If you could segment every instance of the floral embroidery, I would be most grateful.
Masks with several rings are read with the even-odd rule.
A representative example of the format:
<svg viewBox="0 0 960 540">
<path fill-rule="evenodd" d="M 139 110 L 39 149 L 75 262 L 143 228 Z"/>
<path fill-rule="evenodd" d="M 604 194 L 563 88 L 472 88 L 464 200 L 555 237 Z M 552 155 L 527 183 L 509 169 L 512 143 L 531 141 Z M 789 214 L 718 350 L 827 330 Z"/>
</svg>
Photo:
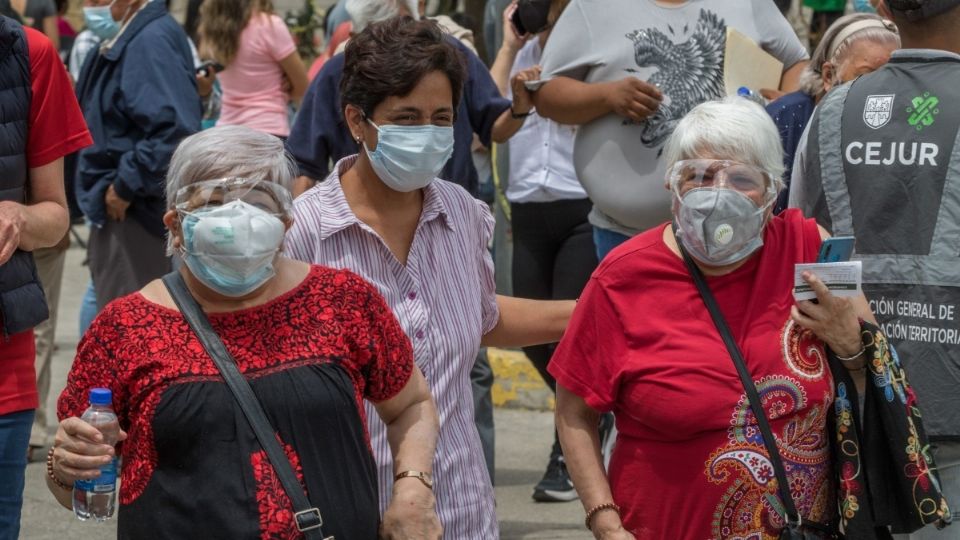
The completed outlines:
<svg viewBox="0 0 960 540">
<path fill-rule="evenodd" d="M 256 498 L 259 510 L 260 534 L 261 540 L 290 540 L 303 537 L 295 527 L 293 507 L 265 451 L 261 450 L 252 454 L 250 460 L 256 484 Z M 298 456 L 291 446 L 284 444 L 280 441 L 301 485 L 304 485 L 302 470 Z"/>
<path fill-rule="evenodd" d="M 783 526 L 783 507 L 778 495 L 777 481 L 747 396 L 743 393 L 734 410 L 728 432 L 728 443 L 711 454 L 706 463 L 706 476 L 715 484 L 731 483 L 715 507 L 712 523 L 713 538 L 764 540 L 777 538 Z M 807 519 L 826 521 L 832 508 L 834 496 L 830 479 L 830 450 L 826 435 L 826 421 L 833 399 L 832 392 L 826 389 L 817 401 L 811 401 L 801 381 L 785 375 L 768 375 L 755 382 L 767 415 L 773 429 L 790 484 L 790 490 L 801 514 Z M 826 373 L 826 356 L 822 345 L 788 320 L 783 331 L 783 354 L 790 373 L 805 381 L 822 380 Z"/>
<path fill-rule="evenodd" d="M 826 355 L 823 343 L 813 332 L 798 325 L 791 319 L 787 323 L 781 334 L 782 350 L 783 359 L 792 373 L 804 379 L 813 381 L 822 378 L 827 367 Z"/>
<path fill-rule="evenodd" d="M 361 419 L 365 420 L 362 399 L 385 400 L 401 390 L 412 373 L 413 362 L 411 345 L 385 302 L 370 284 L 350 272 L 315 266 L 301 286 L 263 306 L 235 313 L 214 315 L 211 322 L 238 363 L 241 371 L 252 378 L 303 365 L 335 362 L 343 366 L 353 381 L 354 396 Z M 221 380 L 218 370 L 179 313 L 147 301 L 137 293 L 113 301 L 98 317 L 82 340 L 65 390 L 58 403 L 58 417 L 80 416 L 87 405 L 88 389 L 100 386 L 113 390 L 115 410 L 128 437 L 120 449 L 122 459 L 120 505 L 131 505 L 145 490 L 158 465 L 152 422 L 158 405 L 169 386 L 201 381 Z"/>
</svg>

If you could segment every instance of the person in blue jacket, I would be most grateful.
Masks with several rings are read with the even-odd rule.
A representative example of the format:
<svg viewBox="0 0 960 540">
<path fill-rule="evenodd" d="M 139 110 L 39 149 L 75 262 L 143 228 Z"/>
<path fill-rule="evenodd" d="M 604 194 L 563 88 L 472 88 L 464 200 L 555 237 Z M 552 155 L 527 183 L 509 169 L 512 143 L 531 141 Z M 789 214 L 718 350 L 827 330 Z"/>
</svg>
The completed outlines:
<svg viewBox="0 0 960 540">
<path fill-rule="evenodd" d="M 88 27 L 103 40 L 97 53 L 88 55 L 77 83 L 78 98 L 95 143 L 79 153 L 76 178 L 78 203 L 92 225 L 88 246 L 88 257 L 99 310 L 114 299 L 135 291 L 169 271 L 170 263 L 166 255 L 165 229 L 161 219 L 165 211 L 164 176 L 170 159 L 178 143 L 201 128 L 201 104 L 197 91 L 192 55 L 185 32 L 168 14 L 164 2 L 155 0 L 84 0 L 84 16 Z"/>
</svg>

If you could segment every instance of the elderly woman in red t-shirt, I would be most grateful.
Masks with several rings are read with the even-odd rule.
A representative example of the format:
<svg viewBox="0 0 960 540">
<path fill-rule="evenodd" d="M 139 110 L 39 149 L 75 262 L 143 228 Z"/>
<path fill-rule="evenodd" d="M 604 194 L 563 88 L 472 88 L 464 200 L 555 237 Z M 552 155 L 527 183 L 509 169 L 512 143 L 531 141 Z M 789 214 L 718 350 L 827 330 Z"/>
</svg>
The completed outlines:
<svg viewBox="0 0 960 540">
<path fill-rule="evenodd" d="M 852 299 L 832 296 L 814 275 L 804 276 L 818 293 L 820 303 L 793 301 L 794 263 L 814 262 L 825 232 L 795 210 L 770 217 L 783 169 L 781 144 L 775 127 L 761 107 L 740 98 L 697 106 L 678 125 L 664 152 L 677 232 L 668 223 L 640 234 L 610 253 L 593 275 L 548 370 L 557 378 L 557 424 L 569 470 L 587 513 L 587 523 L 597 539 L 633 539 L 775 538 L 784 525 L 767 457 L 735 366 L 684 262 L 678 244 L 682 244 L 704 276 L 740 348 L 762 400 L 786 468 L 793 498 L 804 521 L 827 522 L 835 511 L 827 421 L 834 399 L 834 386 L 825 351 L 827 346 L 863 384 L 863 360 L 859 318 L 873 319 L 863 295 Z M 596 427 L 599 412 L 614 411 L 619 432 L 608 475 L 603 474 Z"/>
</svg>

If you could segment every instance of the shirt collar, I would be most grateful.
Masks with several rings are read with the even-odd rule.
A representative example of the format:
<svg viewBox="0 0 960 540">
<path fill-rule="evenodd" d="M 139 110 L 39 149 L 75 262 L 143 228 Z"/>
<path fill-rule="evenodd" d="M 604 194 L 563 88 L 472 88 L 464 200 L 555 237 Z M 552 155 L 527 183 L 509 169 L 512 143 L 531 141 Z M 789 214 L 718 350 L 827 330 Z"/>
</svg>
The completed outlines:
<svg viewBox="0 0 960 540">
<path fill-rule="evenodd" d="M 352 226 L 359 226 L 368 230 L 372 230 L 355 215 L 345 197 L 340 181 L 341 175 L 351 168 L 359 156 L 355 154 L 343 158 L 337 162 L 327 179 L 318 186 L 324 195 L 320 197 L 321 212 L 320 217 L 321 229 L 319 233 L 321 242 L 335 234 Z M 437 179 L 424 188 L 423 206 L 418 226 L 440 218 L 449 230 L 456 232 L 454 225 L 440 192 L 440 188 L 436 185 Z"/>
<path fill-rule="evenodd" d="M 934 49 L 901 49 L 893 52 L 891 56 L 891 60 L 896 61 L 926 61 L 949 60 L 960 61 L 960 55 L 949 51 Z"/>
</svg>

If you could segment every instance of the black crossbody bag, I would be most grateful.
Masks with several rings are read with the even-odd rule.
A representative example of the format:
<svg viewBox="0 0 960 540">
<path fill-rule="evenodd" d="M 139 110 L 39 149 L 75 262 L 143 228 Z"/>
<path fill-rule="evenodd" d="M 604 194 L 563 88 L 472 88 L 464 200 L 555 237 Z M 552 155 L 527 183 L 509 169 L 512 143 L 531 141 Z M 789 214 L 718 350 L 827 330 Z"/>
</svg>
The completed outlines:
<svg viewBox="0 0 960 540">
<path fill-rule="evenodd" d="M 678 239 L 677 244 L 684 261 L 705 304 L 730 354 L 749 400 L 750 406 L 758 425 L 777 480 L 779 494 L 785 510 L 784 520 L 787 524 L 779 536 L 780 540 L 816 540 L 839 539 L 843 537 L 826 525 L 804 520 L 798 511 L 790 491 L 785 469 L 758 392 L 751 378 L 742 355 L 707 283 L 705 277 L 684 249 Z"/>
<path fill-rule="evenodd" d="M 190 292 L 179 272 L 175 271 L 164 276 L 162 280 L 185 319 L 222 375 L 264 450 L 293 506 L 296 528 L 309 540 L 334 540 L 333 536 L 324 538 L 321 527 L 323 522 L 319 509 L 310 503 L 288 458 L 276 438 L 274 430 L 248 382 L 239 371 L 235 361 L 210 324 L 208 319 Z"/>
</svg>

